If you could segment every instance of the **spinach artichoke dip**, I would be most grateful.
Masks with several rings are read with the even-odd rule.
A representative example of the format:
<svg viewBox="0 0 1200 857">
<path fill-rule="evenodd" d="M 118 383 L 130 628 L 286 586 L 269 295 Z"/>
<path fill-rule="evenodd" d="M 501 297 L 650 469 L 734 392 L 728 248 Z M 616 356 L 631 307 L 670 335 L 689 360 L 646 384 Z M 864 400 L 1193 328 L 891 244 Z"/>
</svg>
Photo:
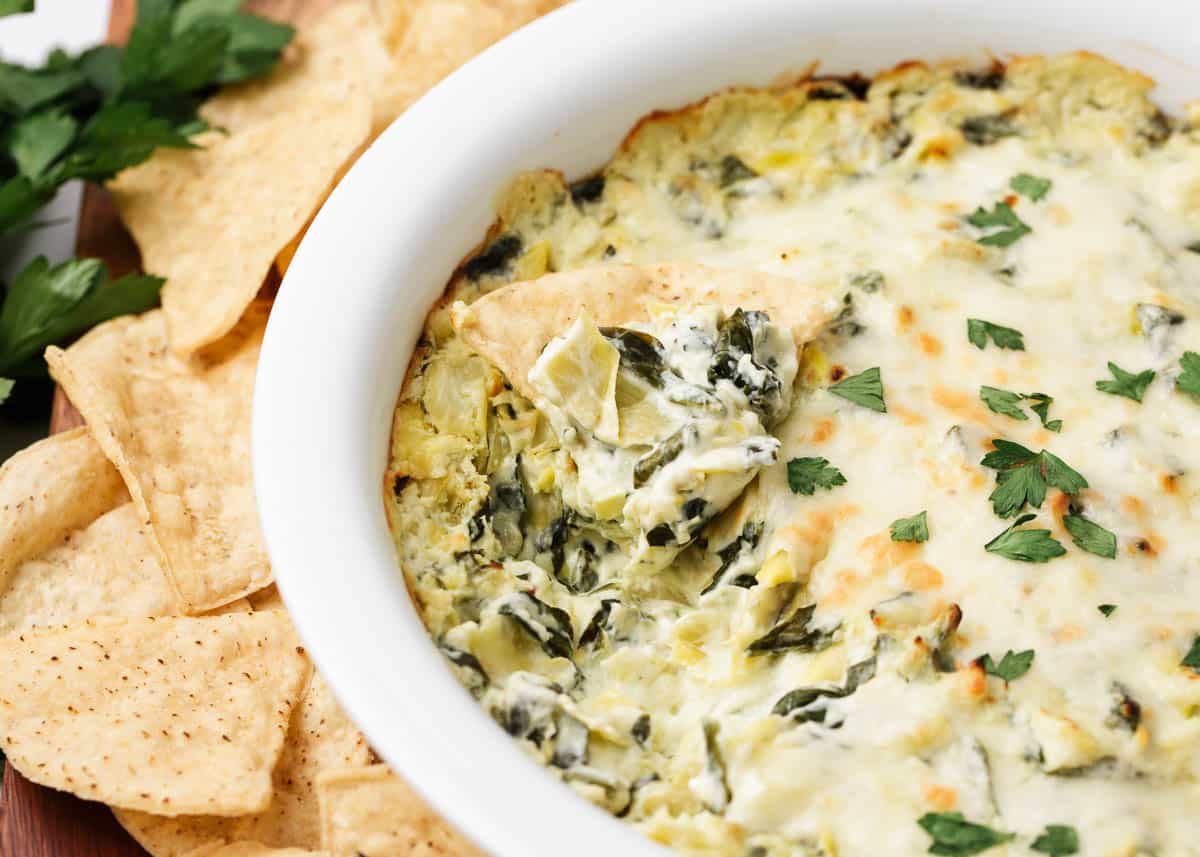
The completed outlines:
<svg viewBox="0 0 1200 857">
<path fill-rule="evenodd" d="M 761 857 L 1078 854 L 1093 857 L 1200 856 L 1200 103 L 1171 118 L 1150 101 L 1151 80 L 1092 55 L 1074 54 L 983 68 L 909 63 L 873 78 L 813 79 L 775 89 L 730 91 L 639 123 L 603 170 L 571 184 L 552 171 L 521 175 L 501 199 L 497 224 L 430 315 L 396 411 L 385 498 L 400 561 L 424 623 L 461 681 L 496 721 L 565 784 L 654 839 L 686 854 Z"/>
</svg>

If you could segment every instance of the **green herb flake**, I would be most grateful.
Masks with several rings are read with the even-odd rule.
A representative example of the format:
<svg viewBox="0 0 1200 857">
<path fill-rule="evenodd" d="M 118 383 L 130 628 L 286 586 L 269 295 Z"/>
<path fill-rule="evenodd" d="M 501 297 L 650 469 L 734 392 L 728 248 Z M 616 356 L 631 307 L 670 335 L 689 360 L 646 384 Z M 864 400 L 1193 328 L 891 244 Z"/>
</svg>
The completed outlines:
<svg viewBox="0 0 1200 857">
<path fill-rule="evenodd" d="M 787 464 L 787 474 L 789 487 L 793 493 L 812 496 L 817 488 L 828 490 L 847 483 L 844 475 L 836 468 L 830 466 L 827 459 L 819 457 L 803 457 L 790 460 Z"/>
<path fill-rule="evenodd" d="M 994 450 L 982 458 L 982 465 L 998 471 L 996 487 L 989 497 L 995 513 L 1002 518 L 1012 517 L 1027 505 L 1039 509 L 1045 497 L 1047 486 L 1055 487 L 1072 496 L 1088 486 L 1087 479 L 1046 449 L 1037 454 L 1019 444 L 997 438 L 993 442 Z"/>
<path fill-rule="evenodd" d="M 892 540 L 898 542 L 908 542 L 921 543 L 929 540 L 929 532 L 927 522 L 927 512 L 923 511 L 912 517 L 898 519 L 890 524 L 890 535 Z"/>
<path fill-rule="evenodd" d="M 0 377 L 0 404 L 3 404 L 11 394 L 15 383 L 12 379 Z"/>
<path fill-rule="evenodd" d="M 1194 639 L 1189 650 L 1180 663 L 1181 666 L 1189 668 L 1195 673 L 1200 674 L 1200 635 L 1197 635 Z"/>
<path fill-rule="evenodd" d="M 1077 853 L 1079 849 L 1079 840 L 1077 832 L 1073 827 L 1062 825 L 1047 825 L 1044 832 L 1037 837 L 1031 846 L 1033 851 L 1046 854 L 1052 857 L 1066 857 Z"/>
<path fill-rule="evenodd" d="M 28 13 L 34 11 L 34 0 L 0 0 L 0 17 L 5 17 L 10 15 Z"/>
<path fill-rule="evenodd" d="M 949 857 L 966 857 L 980 853 L 993 847 L 1013 840 L 1016 834 L 999 832 L 985 826 L 967 821 L 960 812 L 945 812 L 941 813 L 927 813 L 920 818 L 917 823 L 933 840 L 927 853 Z"/>
<path fill-rule="evenodd" d="M 1028 514 L 1020 517 L 1009 527 L 985 545 L 985 550 L 1012 560 L 1035 563 L 1043 563 L 1067 553 L 1061 543 L 1051 537 L 1049 529 L 1016 529 L 1020 526 L 1034 519 L 1036 515 Z"/>
<path fill-rule="evenodd" d="M 1020 331 L 978 319 L 967 319 L 967 332 L 968 340 L 979 349 L 984 350 L 989 337 L 998 348 L 1021 351 L 1025 350 L 1023 335 Z"/>
<path fill-rule="evenodd" d="M 1185 246 L 1185 249 L 1193 253 L 1200 254 L 1200 240 L 1198 240 L 1190 243 Z"/>
<path fill-rule="evenodd" d="M 1114 533 L 1082 516 L 1076 515 L 1068 515 L 1063 517 L 1063 523 L 1076 546 L 1085 551 L 1104 558 L 1115 559 L 1116 555 L 1117 540 Z"/>
<path fill-rule="evenodd" d="M 1106 618 L 1110 617 L 1118 609 L 1118 605 L 1114 604 L 1107 604 L 1098 605 L 1098 611 Z"/>
<path fill-rule="evenodd" d="M 1189 351 L 1183 354 L 1180 363 L 1183 371 L 1176 380 L 1176 388 L 1200 400 L 1200 353 Z"/>
<path fill-rule="evenodd" d="M 856 375 L 848 377 L 828 388 L 830 393 L 877 412 L 885 413 L 887 409 L 884 399 L 884 392 L 879 367 L 874 367 Z"/>
<path fill-rule="evenodd" d="M 1053 403 L 1054 399 L 1046 394 L 1037 392 L 1023 395 L 1022 398 L 1032 402 L 1030 408 L 1039 418 L 1044 428 L 1053 432 L 1060 432 L 1062 427 L 1062 419 L 1049 420 L 1049 409 Z"/>
<path fill-rule="evenodd" d="M 980 206 L 967 218 L 967 222 L 981 230 L 996 229 L 977 238 L 977 243 L 985 246 L 1006 247 L 1011 245 L 1033 231 L 1021 220 L 1007 203 L 998 201 L 990 212 Z"/>
<path fill-rule="evenodd" d="M 1019 394 L 990 386 L 984 385 L 980 387 L 980 398 L 988 407 L 993 412 L 1023 421 L 1029 420 L 1027 414 L 1019 407 L 1019 403 L 1024 397 Z"/>
<path fill-rule="evenodd" d="M 1140 403 L 1146 389 L 1156 376 L 1155 371 L 1148 369 L 1136 374 L 1125 371 L 1112 362 L 1108 362 L 1107 366 L 1114 379 L 1097 380 L 1095 384 L 1097 390 L 1113 395 L 1125 397 Z"/>
<path fill-rule="evenodd" d="M 993 660 L 990 654 L 985 654 L 981 662 L 985 673 L 1000 678 L 1006 682 L 1011 682 L 1025 675 L 1030 669 L 1035 657 L 1035 650 L 1027 650 L 1020 652 L 1008 650 L 998 663 Z"/>
<path fill-rule="evenodd" d="M 1010 179 L 1009 187 L 1015 192 L 1027 197 L 1032 201 L 1037 202 L 1043 199 L 1048 193 L 1052 187 L 1052 181 L 1048 179 L 1034 176 L 1027 173 L 1020 173 Z"/>
</svg>

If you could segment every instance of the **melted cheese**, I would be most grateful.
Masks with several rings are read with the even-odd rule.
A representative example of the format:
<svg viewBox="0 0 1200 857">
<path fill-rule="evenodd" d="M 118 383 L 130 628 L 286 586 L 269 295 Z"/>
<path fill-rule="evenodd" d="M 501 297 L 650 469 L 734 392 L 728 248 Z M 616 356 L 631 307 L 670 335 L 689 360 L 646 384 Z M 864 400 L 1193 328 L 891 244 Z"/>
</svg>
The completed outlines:
<svg viewBox="0 0 1200 857">
<path fill-rule="evenodd" d="M 952 812 L 1017 838 L 986 853 L 1023 855 L 1047 825 L 1073 826 L 1086 857 L 1200 855 L 1193 812 L 1200 794 L 1200 674 L 1180 664 L 1200 630 L 1200 401 L 1176 388 L 1184 352 L 1200 350 L 1200 253 L 1187 249 L 1200 240 L 1200 129 L 1164 118 L 1146 98 L 1150 82 L 1092 56 L 1023 59 L 995 77 L 913 64 L 875 79 L 863 101 L 833 82 L 718 96 L 692 109 L 642 123 L 595 185 L 570 188 L 550 172 L 519 178 L 502 204 L 499 230 L 558 271 L 612 258 L 627 261 L 689 260 L 777 272 L 842 295 L 846 310 L 803 355 L 790 414 L 771 429 L 781 449 L 736 501 L 640 590 L 614 585 L 629 560 L 617 534 L 573 519 L 562 485 L 566 454 L 551 421 L 463 357 L 437 309 L 398 412 L 389 509 L 401 561 L 430 630 L 490 712 L 570 786 L 686 854 L 853 857 L 924 854 L 931 839 L 915 822 L 926 813 Z M 983 548 L 1009 524 L 989 503 L 996 472 L 980 464 L 997 437 L 1055 453 L 1089 482 L 1073 498 L 1052 487 L 1034 515 L 1067 552 L 1045 563 L 1023 563 Z M 888 411 L 879 413 L 828 392 L 833 380 L 880 366 Z M 846 483 L 805 496 L 789 490 L 788 460 L 824 457 Z M 980 387 L 1050 395 L 1054 432 L 1022 401 L 1023 420 L 988 409 Z M 996 229 L 971 225 L 968 216 L 1004 201 L 1030 231 L 1004 247 L 978 241 Z M 1080 550 L 1063 525 L 1064 514 L 1081 514 L 1116 534 L 1115 559 Z M 1140 402 L 1096 389 L 1110 361 L 1128 372 L 1155 371 Z M 451 298 L 467 300 L 515 276 L 504 260 L 451 283 Z M 1020 330 L 1025 350 L 979 347 L 967 338 L 968 318 Z M 441 365 L 467 372 L 456 396 L 475 410 L 437 424 Z M 979 657 L 1034 650 L 1031 670 L 1008 682 L 984 673 Z M 893 542 L 890 523 L 926 510 L 928 542 Z M 1037 201 L 1011 187 L 1019 173 L 1052 183 Z"/>
</svg>

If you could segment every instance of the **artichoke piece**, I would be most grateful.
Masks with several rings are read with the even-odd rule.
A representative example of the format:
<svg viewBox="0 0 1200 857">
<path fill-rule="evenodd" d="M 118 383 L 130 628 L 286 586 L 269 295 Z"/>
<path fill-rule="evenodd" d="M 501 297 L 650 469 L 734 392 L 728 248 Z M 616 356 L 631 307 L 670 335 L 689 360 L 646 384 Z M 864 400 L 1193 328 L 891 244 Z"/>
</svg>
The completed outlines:
<svg viewBox="0 0 1200 857">
<path fill-rule="evenodd" d="M 574 648 L 574 632 L 569 614 L 565 611 L 542 602 L 530 593 L 519 592 L 508 595 L 499 600 L 497 610 L 498 614 L 510 618 L 525 632 L 534 639 L 548 656 L 570 659 Z"/>
<path fill-rule="evenodd" d="M 557 338 L 548 344 L 530 372 L 529 380 L 535 389 L 605 443 L 617 444 L 619 425 L 615 394 L 620 357 L 617 348 L 601 335 L 589 316 L 584 312 L 571 326 L 563 337 Z"/>
<path fill-rule="evenodd" d="M 598 557 L 596 548 L 591 541 L 583 539 L 572 553 L 558 566 L 554 570 L 555 577 L 574 594 L 582 594 L 592 591 L 599 583 L 598 573 L 595 567 Z"/>
</svg>

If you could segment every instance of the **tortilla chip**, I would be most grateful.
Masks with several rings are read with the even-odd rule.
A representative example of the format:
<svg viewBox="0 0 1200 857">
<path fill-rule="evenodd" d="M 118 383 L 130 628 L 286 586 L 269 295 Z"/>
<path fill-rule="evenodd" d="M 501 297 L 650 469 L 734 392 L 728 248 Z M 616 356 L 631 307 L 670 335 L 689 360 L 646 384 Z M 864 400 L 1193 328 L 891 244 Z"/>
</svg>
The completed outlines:
<svg viewBox="0 0 1200 857">
<path fill-rule="evenodd" d="M 142 520 L 132 503 L 126 502 L 87 525 L 70 533 L 62 544 L 21 564 L 11 575 L 8 585 L 0 591 L 0 636 L 27 631 L 35 627 L 51 627 L 99 616 L 120 616 L 132 618 L 180 615 L 183 607 L 162 568 Z M 81 495 L 89 490 L 88 485 L 79 485 Z"/>
<path fill-rule="evenodd" d="M 45 552 L 75 530 L 87 525 L 128 498 L 120 476 L 84 428 L 77 428 L 43 440 L 13 455 L 0 469 L 0 592 L 4 591 L 7 579 L 20 564 Z"/>
<path fill-rule="evenodd" d="M 287 610 L 276 585 L 273 584 L 249 596 L 248 599 L 253 610 Z"/>
<path fill-rule="evenodd" d="M 200 615 L 224 615 L 253 612 L 254 608 L 248 598 L 240 598 L 234 601 Z"/>
<path fill-rule="evenodd" d="M 201 150 L 159 149 L 145 164 L 122 172 L 110 186 L 119 212 L 140 248 L 145 269 L 168 278 L 161 295 L 172 350 L 184 356 L 219 340 L 232 329 L 257 294 L 279 251 L 305 226 L 343 164 L 363 145 L 370 131 L 371 107 L 366 97 L 331 84 L 306 90 L 256 123 L 224 135 L 216 132 L 204 135 Z"/>
<path fill-rule="evenodd" d="M 367 766 L 369 751 L 365 740 L 343 712 L 323 678 L 315 672 L 303 698 L 293 713 L 283 753 L 273 773 L 274 790 L 269 807 L 263 813 L 237 818 L 206 816 L 187 816 L 172 818 L 118 809 L 114 813 L 124 828 L 154 857 L 185 857 L 200 849 L 246 840 L 277 847 L 319 848 L 321 835 L 315 780 L 320 771 Z"/>
<path fill-rule="evenodd" d="M 533 20 L 564 4 L 567 0 L 377 0 L 375 7 L 383 25 L 385 43 L 395 59 L 399 73 L 384 85 L 391 91 L 390 102 L 396 116 L 452 72 L 489 46 Z"/>
<path fill-rule="evenodd" d="M 364 97 L 372 100 L 372 126 L 377 129 L 384 127 L 397 115 L 384 105 L 389 100 L 387 82 L 395 67 L 384 45 L 378 20 L 365 2 L 349 2 L 336 5 L 307 26 L 302 26 L 272 74 L 262 79 L 224 88 L 201 106 L 200 114 L 212 125 L 236 132 L 251 126 L 278 111 L 288 111 L 295 102 L 305 98 L 314 88 L 331 87 L 345 97 Z"/>
<path fill-rule="evenodd" d="M 320 799 L 323 848 L 336 857 L 354 857 L 357 853 L 374 857 L 484 857 L 483 853 L 439 818 L 405 783 L 383 764 L 369 767 L 326 772 L 319 777 L 317 783 Z"/>
<path fill-rule="evenodd" d="M 255 842 L 239 842 L 226 845 L 216 845 L 206 846 L 188 853 L 183 857 L 332 857 L 326 852 L 319 852 L 298 848 L 275 848 Z"/>
<path fill-rule="evenodd" d="M 466 342 L 500 369 L 516 389 L 528 398 L 537 398 L 528 381 L 528 374 L 547 342 L 563 333 L 581 312 L 588 312 L 599 326 L 621 325 L 648 319 L 647 304 L 718 305 L 729 311 L 739 308 L 766 311 L 771 320 L 790 329 L 798 345 L 815 337 L 836 308 L 827 294 L 795 280 L 756 271 L 719 269 L 693 264 L 642 267 L 612 265 L 547 275 L 534 280 L 510 284 L 489 294 L 470 305 L 456 304 L 451 311 L 454 326 Z"/>
<path fill-rule="evenodd" d="M 118 807 L 159 813 L 239 815 L 266 810 L 273 792 L 271 772 L 280 757 L 291 713 L 310 669 L 286 615 L 266 612 L 222 617 L 137 619 L 96 618 L 75 625 L 0 639 L 0 747 L 14 767 L 34 782 Z"/>
<path fill-rule="evenodd" d="M 121 473 L 143 520 L 149 521 L 162 564 L 190 614 L 207 612 L 270 584 L 270 571 L 258 524 L 250 462 L 250 413 L 255 371 L 268 308 L 255 303 L 234 332 L 215 348 L 188 361 L 168 353 L 163 312 L 119 318 L 96 327 L 66 351 L 51 347 L 46 354 L 53 375 L 85 417 L 96 440 Z"/>
</svg>

